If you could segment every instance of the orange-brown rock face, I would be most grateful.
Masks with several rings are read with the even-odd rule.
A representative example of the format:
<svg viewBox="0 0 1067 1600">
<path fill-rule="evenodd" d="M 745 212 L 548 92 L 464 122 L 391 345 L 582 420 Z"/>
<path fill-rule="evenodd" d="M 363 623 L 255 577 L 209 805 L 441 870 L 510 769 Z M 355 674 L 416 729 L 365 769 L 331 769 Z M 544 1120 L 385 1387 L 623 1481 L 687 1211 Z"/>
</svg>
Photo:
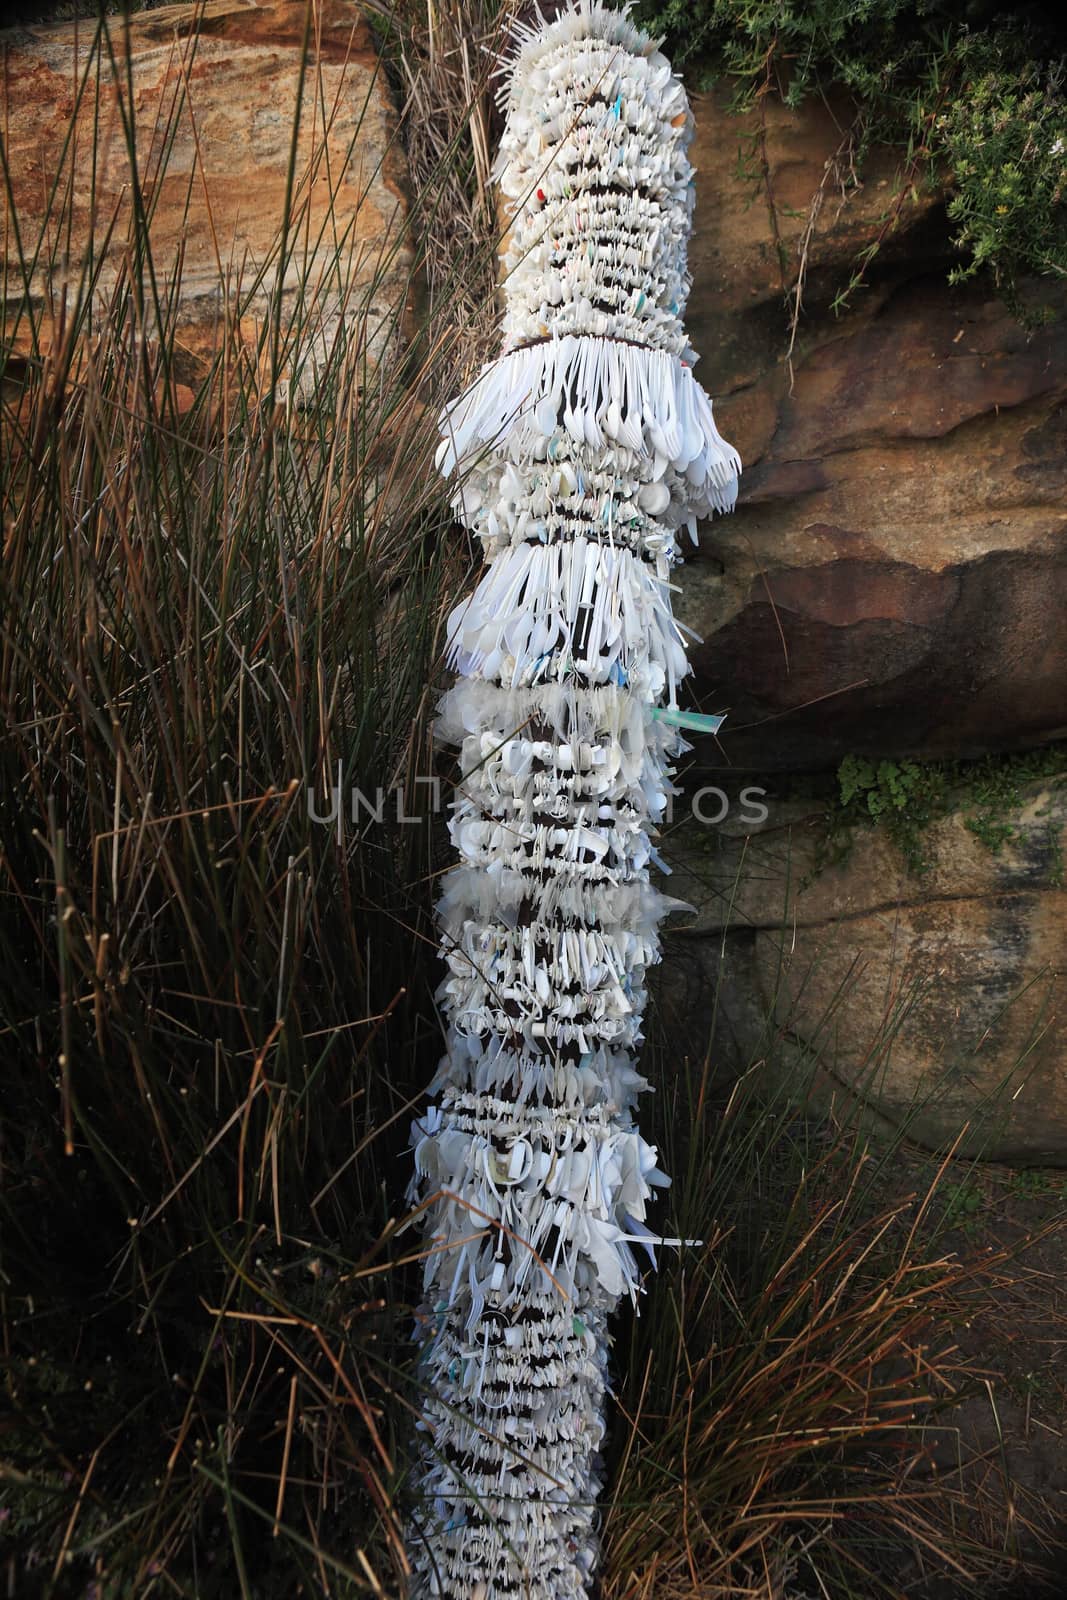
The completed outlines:
<svg viewBox="0 0 1067 1600">
<path fill-rule="evenodd" d="M 281 277 L 283 323 L 289 323 L 298 284 L 319 285 L 319 337 L 328 340 L 340 316 L 367 315 L 366 336 L 372 351 L 384 347 L 404 310 L 411 256 L 402 236 L 406 210 L 404 167 L 386 85 L 359 9 L 343 0 L 315 0 L 302 94 L 300 80 L 307 8 L 301 1 L 209 0 L 205 7 L 173 6 L 109 22 L 110 47 L 95 47 L 93 23 L 21 28 L 5 33 L 4 136 L 23 253 L 32 256 L 41 237 L 47 241 L 30 278 L 30 302 L 47 338 L 54 336 L 65 291 L 69 302 L 91 246 L 100 267 L 95 304 L 107 303 L 134 235 L 134 164 L 150 220 L 151 254 L 163 296 L 180 265 L 175 348 L 191 381 L 216 349 L 223 303 L 240 293 L 241 335 L 248 344 L 256 341 L 278 280 L 278 256 L 298 106 L 288 258 Z M 31 348 L 25 289 L 8 219 L 4 296 L 6 339 L 23 352 Z M 328 273 L 339 261 L 352 291 L 346 305 L 329 303 Z M 131 164 L 127 128 L 139 154 Z"/>
<path fill-rule="evenodd" d="M 684 1018 L 680 1048 L 699 1058 L 714 1020 L 716 1060 L 741 1068 L 767 1055 L 794 1086 L 810 1086 L 814 1105 L 843 1107 L 855 1095 L 880 1129 L 906 1128 L 910 1138 L 931 1149 L 946 1150 L 966 1127 L 958 1153 L 1000 1160 L 1067 1165 L 1067 1080 L 1062 1069 L 1067 1042 L 1067 892 L 1062 883 L 1067 837 L 1067 781 L 1062 776 L 1025 783 L 1005 817 L 1010 834 L 995 853 L 974 833 L 967 796 L 922 834 L 928 871 L 920 878 L 909 872 L 882 828 L 859 828 L 844 858 L 826 862 L 824 815 L 801 800 L 773 805 L 766 824 L 751 829 L 730 822 L 715 831 L 686 819 L 665 846 L 675 872 L 670 887 L 700 908 L 664 964 L 669 1016 Z"/>
<path fill-rule="evenodd" d="M 703 529 L 702 552 L 686 571 L 679 615 L 705 639 L 692 653 L 703 706 L 731 711 L 720 739 L 728 761 L 758 771 L 834 766 L 845 753 L 963 755 L 1036 743 L 1067 732 L 1067 316 L 1029 336 L 986 286 L 948 287 L 948 231 L 936 196 L 907 197 L 852 311 L 835 319 L 828 302 L 847 280 L 857 251 L 877 235 L 894 202 L 895 153 L 876 154 L 861 188 L 843 197 L 829 162 L 841 147 L 841 127 L 823 107 L 789 112 L 767 101 L 765 150 L 775 217 L 757 180 L 737 177 L 738 143 L 753 124 L 727 115 L 722 97 L 696 99 L 697 218 L 688 327 L 715 380 L 719 425 L 738 446 L 745 466 L 737 517 Z M 794 280 L 813 195 L 827 176 L 808 246 L 804 302 L 790 388 L 783 288 Z"/>
</svg>

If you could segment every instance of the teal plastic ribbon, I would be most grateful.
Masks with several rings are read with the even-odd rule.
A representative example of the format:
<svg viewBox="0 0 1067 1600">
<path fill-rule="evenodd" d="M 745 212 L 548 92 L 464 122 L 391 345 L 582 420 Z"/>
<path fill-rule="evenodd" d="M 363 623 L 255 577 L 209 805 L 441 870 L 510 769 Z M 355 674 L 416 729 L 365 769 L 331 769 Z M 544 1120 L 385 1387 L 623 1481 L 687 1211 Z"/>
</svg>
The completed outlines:
<svg viewBox="0 0 1067 1600">
<path fill-rule="evenodd" d="M 716 733 L 725 721 L 725 714 L 719 715 L 683 711 L 676 708 L 653 706 L 652 715 L 654 719 L 663 721 L 674 727 L 702 733 Z"/>
</svg>

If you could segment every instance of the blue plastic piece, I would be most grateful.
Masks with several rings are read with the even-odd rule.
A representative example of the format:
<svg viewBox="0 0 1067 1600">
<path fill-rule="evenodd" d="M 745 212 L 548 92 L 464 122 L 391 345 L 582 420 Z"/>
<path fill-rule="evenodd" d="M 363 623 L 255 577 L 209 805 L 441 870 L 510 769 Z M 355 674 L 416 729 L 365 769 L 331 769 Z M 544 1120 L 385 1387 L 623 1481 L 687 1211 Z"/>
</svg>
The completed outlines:
<svg viewBox="0 0 1067 1600">
<path fill-rule="evenodd" d="M 718 715 L 684 711 L 671 707 L 656 707 L 651 708 L 653 718 L 667 723 L 672 726 L 692 731 L 715 734 L 725 721 L 725 714 Z"/>
</svg>

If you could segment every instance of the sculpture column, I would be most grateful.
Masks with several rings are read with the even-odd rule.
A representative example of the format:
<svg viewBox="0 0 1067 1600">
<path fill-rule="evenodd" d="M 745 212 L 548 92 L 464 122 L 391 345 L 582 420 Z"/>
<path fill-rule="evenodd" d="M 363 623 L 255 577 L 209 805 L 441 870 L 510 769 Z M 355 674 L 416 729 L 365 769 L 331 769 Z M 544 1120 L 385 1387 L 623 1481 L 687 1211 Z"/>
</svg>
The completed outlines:
<svg viewBox="0 0 1067 1600">
<path fill-rule="evenodd" d="M 507 120 L 495 173 L 510 212 L 502 351 L 442 416 L 439 470 L 455 479 L 455 515 L 480 538 L 488 563 L 480 584 L 449 619 L 449 648 L 459 679 L 441 701 L 437 736 L 459 748 L 461 776 L 449 828 L 459 862 L 446 874 L 438 915 L 448 972 L 439 992 L 449 1034 L 427 1113 L 416 1121 L 413 1200 L 428 1202 L 420 1440 L 421 1507 L 409 1530 L 416 1594 L 458 1600 L 579 1600 L 594 1571 L 611 1311 L 642 1288 L 639 1250 L 663 1242 L 646 1223 L 646 1203 L 665 1178 L 634 1122 L 646 971 L 659 957 L 658 922 L 677 904 L 649 881 L 683 728 L 715 729 L 720 719 L 680 711 L 676 692 L 689 667 L 669 596 L 683 529 L 695 540 L 697 519 L 733 508 L 741 462 L 717 431 L 681 321 L 687 293 L 686 242 L 692 216 L 691 115 L 682 85 L 649 37 L 598 0 L 578 0 L 548 24 L 519 28 L 501 97 Z"/>
</svg>

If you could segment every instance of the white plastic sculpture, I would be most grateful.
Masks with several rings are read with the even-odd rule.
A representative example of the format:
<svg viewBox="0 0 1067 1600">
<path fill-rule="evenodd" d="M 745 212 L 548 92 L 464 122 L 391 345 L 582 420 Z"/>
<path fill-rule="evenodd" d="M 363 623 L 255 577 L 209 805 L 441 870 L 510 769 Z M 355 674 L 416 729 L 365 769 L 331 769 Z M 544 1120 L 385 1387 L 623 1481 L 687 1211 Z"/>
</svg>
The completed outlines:
<svg viewBox="0 0 1067 1600">
<path fill-rule="evenodd" d="M 578 0 L 552 22 L 517 29 L 496 175 L 510 209 L 503 351 L 443 414 L 438 467 L 456 480 L 455 514 L 480 537 L 489 563 L 477 590 L 449 619 L 450 654 L 460 678 L 441 702 L 438 736 L 460 747 L 462 776 L 449 830 L 460 861 L 446 876 L 439 917 L 449 970 L 439 994 L 449 1024 L 448 1051 L 430 1091 L 437 1101 L 416 1124 L 412 1199 L 428 1203 L 420 1507 L 409 1540 L 416 1596 L 466 1600 L 580 1600 L 594 1571 L 611 1311 L 624 1293 L 636 1301 L 642 1273 L 633 1248 L 662 1242 L 644 1219 L 653 1187 L 668 1183 L 634 1124 L 646 968 L 659 959 L 658 922 L 677 903 L 649 884 L 656 824 L 664 815 L 683 727 L 716 728 L 720 719 L 680 712 L 676 691 L 689 666 L 669 598 L 679 530 L 735 503 L 739 456 L 718 434 L 680 319 L 689 287 L 685 250 L 692 214 L 691 115 L 683 88 L 653 40 L 598 0 Z"/>
</svg>

